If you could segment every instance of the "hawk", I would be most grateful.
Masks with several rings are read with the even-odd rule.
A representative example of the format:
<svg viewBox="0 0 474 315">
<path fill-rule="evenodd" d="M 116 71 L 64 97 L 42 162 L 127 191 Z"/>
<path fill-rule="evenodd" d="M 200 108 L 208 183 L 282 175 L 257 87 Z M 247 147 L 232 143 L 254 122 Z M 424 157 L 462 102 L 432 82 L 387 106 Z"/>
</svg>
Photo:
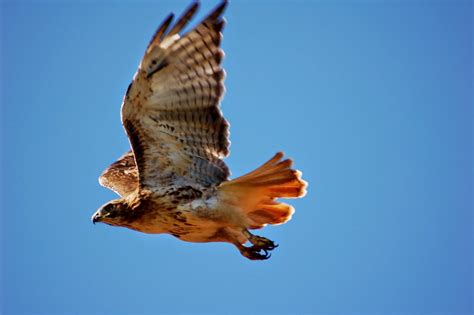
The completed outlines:
<svg viewBox="0 0 474 315">
<path fill-rule="evenodd" d="M 250 233 L 249 229 L 259 229 L 268 224 L 282 224 L 290 219 L 295 210 L 289 205 L 275 200 L 279 198 L 298 198 L 305 194 L 306 182 L 301 179 L 301 173 L 291 168 L 292 160 L 283 158 L 283 153 L 279 152 L 267 162 L 255 170 L 238 178 L 229 180 L 230 172 L 223 160 L 229 153 L 229 126 L 220 109 L 220 102 L 224 92 L 224 71 L 221 66 L 224 54 L 220 46 L 225 22 L 222 16 L 228 1 L 223 1 L 205 19 L 189 32 L 182 34 L 183 29 L 196 13 L 199 3 L 195 1 L 173 25 L 173 14 L 169 15 L 157 30 L 148 46 L 135 75 L 125 94 L 121 109 L 121 119 L 132 148 L 105 170 L 99 178 L 99 183 L 122 196 L 105 204 L 92 217 L 93 223 L 99 222 L 153 234 L 167 233 L 187 242 L 227 242 L 235 245 L 243 256 L 253 260 L 264 260 L 271 256 L 269 252 L 277 246 L 272 240 Z"/>
</svg>

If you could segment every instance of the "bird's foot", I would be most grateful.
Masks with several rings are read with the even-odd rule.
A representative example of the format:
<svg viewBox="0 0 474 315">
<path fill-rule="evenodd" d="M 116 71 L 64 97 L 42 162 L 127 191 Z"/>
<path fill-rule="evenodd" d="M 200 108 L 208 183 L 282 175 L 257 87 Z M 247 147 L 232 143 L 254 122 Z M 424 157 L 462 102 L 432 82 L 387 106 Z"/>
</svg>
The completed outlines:
<svg viewBox="0 0 474 315">
<path fill-rule="evenodd" d="M 252 234 L 245 228 L 244 233 L 248 240 L 253 246 L 247 247 L 242 245 L 238 246 L 239 249 L 242 255 L 249 259 L 254 260 L 265 260 L 270 258 L 271 256 L 269 252 L 279 246 L 269 239 L 259 236 Z"/>
<path fill-rule="evenodd" d="M 279 246 L 276 244 L 271 240 L 261 236 L 254 235 L 251 233 L 246 229 L 243 231 L 249 242 L 255 247 L 263 250 L 270 251 Z"/>
<path fill-rule="evenodd" d="M 251 235 L 249 238 L 249 240 L 252 244 L 254 248 L 255 247 L 263 250 L 270 251 L 279 246 L 276 244 L 271 240 L 264 237 L 259 236 L 255 235 Z"/>
<path fill-rule="evenodd" d="M 240 251 L 243 256 L 251 260 L 265 260 L 270 259 L 271 255 L 267 250 L 259 248 L 255 246 L 253 246 L 247 247 L 242 245 L 238 247 Z"/>
</svg>

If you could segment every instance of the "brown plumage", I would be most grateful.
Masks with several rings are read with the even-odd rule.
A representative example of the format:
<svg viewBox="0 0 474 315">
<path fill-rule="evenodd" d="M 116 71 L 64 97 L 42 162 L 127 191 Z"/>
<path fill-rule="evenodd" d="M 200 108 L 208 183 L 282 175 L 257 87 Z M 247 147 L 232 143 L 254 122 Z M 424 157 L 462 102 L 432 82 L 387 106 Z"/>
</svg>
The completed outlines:
<svg viewBox="0 0 474 315">
<path fill-rule="evenodd" d="M 118 193 L 122 197 L 105 204 L 93 215 L 93 222 L 102 222 L 112 225 L 126 227 L 146 233 L 167 233 L 189 242 L 228 242 L 234 244 L 244 256 L 250 259 L 267 259 L 276 245 L 268 239 L 250 234 L 249 229 L 261 228 L 267 224 L 281 224 L 289 220 L 294 211 L 289 205 L 276 201 L 277 198 L 296 198 L 304 195 L 306 184 L 301 178 L 301 172 L 291 169 L 292 162 L 279 153 L 266 163 L 248 174 L 229 181 L 230 172 L 222 159 L 229 154 L 229 124 L 224 118 L 220 109 L 220 102 L 224 92 L 224 71 L 221 66 L 223 53 L 220 47 L 224 22 L 222 15 L 228 1 L 223 1 L 200 23 L 188 33 L 181 35 L 182 31 L 197 11 L 199 4 L 195 1 L 173 25 L 173 14 L 169 15 L 158 29 L 150 42 L 122 104 L 122 122 L 129 138 L 132 149 L 105 170 L 99 179 L 100 184 Z M 252 246 L 243 246 L 248 240 Z"/>
</svg>

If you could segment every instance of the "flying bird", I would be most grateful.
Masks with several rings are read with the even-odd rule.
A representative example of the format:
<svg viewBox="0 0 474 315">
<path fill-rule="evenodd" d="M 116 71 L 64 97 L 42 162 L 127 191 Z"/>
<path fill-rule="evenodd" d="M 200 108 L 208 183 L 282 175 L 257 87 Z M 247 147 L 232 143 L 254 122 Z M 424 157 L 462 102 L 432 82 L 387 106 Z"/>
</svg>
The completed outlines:
<svg viewBox="0 0 474 315">
<path fill-rule="evenodd" d="M 221 65 L 224 54 L 220 46 L 225 22 L 222 16 L 228 1 L 222 1 L 204 20 L 184 35 L 182 31 L 195 14 L 199 6 L 199 2 L 192 3 L 182 16 L 173 24 L 173 14 L 169 15 L 159 27 L 148 46 L 135 75 L 125 94 L 121 109 L 121 119 L 131 145 L 131 150 L 122 156 L 102 173 L 99 179 L 100 184 L 116 192 L 121 197 L 104 204 L 92 217 L 93 223 L 99 222 L 153 234 L 167 233 L 187 242 L 227 242 L 235 245 L 242 255 L 253 260 L 262 260 L 270 258 L 270 252 L 278 246 L 270 239 L 252 234 L 249 230 L 261 228 L 268 224 L 282 224 L 290 219 L 294 211 L 290 205 L 277 201 L 277 198 L 296 198 L 304 196 L 307 183 L 301 179 L 301 172 L 292 169 L 292 160 L 283 158 L 283 153 L 279 152 L 264 164 L 250 173 L 234 179 L 229 178 L 230 172 L 223 160 L 229 153 L 229 125 L 219 108 L 224 91 L 224 71 Z"/>
</svg>

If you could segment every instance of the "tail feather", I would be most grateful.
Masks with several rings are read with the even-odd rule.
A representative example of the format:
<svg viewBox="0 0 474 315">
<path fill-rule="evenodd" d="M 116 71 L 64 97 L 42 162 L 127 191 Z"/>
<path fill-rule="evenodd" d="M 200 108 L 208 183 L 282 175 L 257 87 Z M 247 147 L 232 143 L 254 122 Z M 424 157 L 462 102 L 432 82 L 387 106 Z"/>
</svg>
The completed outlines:
<svg viewBox="0 0 474 315">
<path fill-rule="evenodd" d="M 283 157 L 283 153 L 281 152 L 277 152 L 274 157 L 255 170 L 249 173 L 238 178 L 233 180 L 234 183 L 243 182 L 250 178 L 255 178 L 268 172 L 268 170 L 272 170 L 273 167 L 275 167 L 275 163 L 278 163 L 279 160 Z M 290 163 L 289 167 L 291 167 L 292 162 L 290 162 L 292 161 L 288 159 L 284 161 L 286 164 Z M 282 162 L 279 163 L 280 165 Z"/>
<path fill-rule="evenodd" d="M 301 172 L 297 170 L 291 169 L 292 161 L 289 159 L 282 160 L 283 156 L 283 152 L 278 152 L 273 158 L 252 172 L 230 181 L 222 183 L 219 188 L 225 198 L 231 202 L 239 206 L 246 215 L 250 222 L 250 228 L 260 228 L 267 224 L 281 224 L 290 220 L 294 210 L 292 206 L 274 200 L 278 198 L 296 198 L 303 197 L 306 193 L 307 183 L 301 179 Z"/>
</svg>

